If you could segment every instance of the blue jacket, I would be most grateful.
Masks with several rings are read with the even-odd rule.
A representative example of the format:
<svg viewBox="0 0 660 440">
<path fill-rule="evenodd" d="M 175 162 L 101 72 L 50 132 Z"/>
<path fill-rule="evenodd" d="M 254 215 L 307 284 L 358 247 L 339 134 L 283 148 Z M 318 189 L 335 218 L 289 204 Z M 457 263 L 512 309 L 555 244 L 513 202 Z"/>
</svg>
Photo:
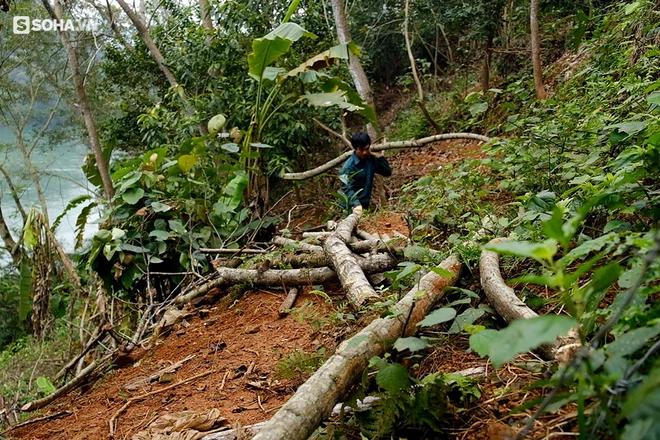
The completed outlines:
<svg viewBox="0 0 660 440">
<path fill-rule="evenodd" d="M 369 207 L 373 186 L 374 174 L 379 174 L 386 177 L 391 176 L 392 170 L 386 158 L 370 155 L 361 161 L 354 152 L 347 160 L 339 171 L 340 178 L 342 182 L 341 189 L 351 201 L 351 207 L 359 205 L 366 209 Z"/>
</svg>

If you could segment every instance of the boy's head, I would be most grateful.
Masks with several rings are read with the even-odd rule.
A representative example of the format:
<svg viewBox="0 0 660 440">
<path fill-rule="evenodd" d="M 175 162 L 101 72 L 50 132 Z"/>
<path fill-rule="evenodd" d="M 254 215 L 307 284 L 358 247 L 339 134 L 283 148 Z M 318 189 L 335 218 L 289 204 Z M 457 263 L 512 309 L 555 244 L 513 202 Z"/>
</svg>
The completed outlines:
<svg viewBox="0 0 660 440">
<path fill-rule="evenodd" d="M 370 149 L 371 141 L 370 136 L 366 133 L 358 133 L 353 135 L 351 139 L 351 144 L 358 158 L 363 159 L 367 157 L 370 153 Z"/>
</svg>

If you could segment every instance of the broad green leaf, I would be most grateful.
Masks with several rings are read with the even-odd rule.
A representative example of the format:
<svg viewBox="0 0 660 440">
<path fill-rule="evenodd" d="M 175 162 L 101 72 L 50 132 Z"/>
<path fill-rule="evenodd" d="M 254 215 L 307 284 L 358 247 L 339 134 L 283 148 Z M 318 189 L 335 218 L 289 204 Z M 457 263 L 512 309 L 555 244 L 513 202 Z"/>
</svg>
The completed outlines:
<svg viewBox="0 0 660 440">
<path fill-rule="evenodd" d="M 556 199 L 556 195 L 554 192 L 546 191 L 542 191 L 530 198 L 526 206 L 531 210 L 537 212 L 547 212 L 552 210 L 555 205 Z"/>
<path fill-rule="evenodd" d="M 149 233 L 149 237 L 153 237 L 157 239 L 157 240 L 164 241 L 173 236 L 168 231 L 158 230 L 154 230 Z"/>
<path fill-rule="evenodd" d="M 424 319 L 417 324 L 417 325 L 422 327 L 435 325 L 452 320 L 456 315 L 456 310 L 452 308 L 442 308 L 433 311 L 427 315 Z"/>
<path fill-rule="evenodd" d="M 170 205 L 156 201 L 151 204 L 151 209 L 155 212 L 166 212 L 172 209 Z"/>
<path fill-rule="evenodd" d="M 630 122 L 625 122 L 611 125 L 605 128 L 616 128 L 620 132 L 625 133 L 628 135 L 633 135 L 638 133 L 643 130 L 647 127 L 647 123 L 643 121 L 628 121 Z"/>
<path fill-rule="evenodd" d="M 616 340 L 605 347 L 605 352 L 610 356 L 627 356 L 632 354 L 644 346 L 650 341 L 654 339 L 660 332 L 660 324 L 656 324 L 655 326 L 638 328 L 630 331 L 616 338 Z"/>
<path fill-rule="evenodd" d="M 55 231 L 59 225 L 61 221 L 66 215 L 70 210 L 76 207 L 82 203 L 88 200 L 92 199 L 92 197 L 88 195 L 81 195 L 70 200 L 62 213 L 54 221 L 51 230 Z"/>
<path fill-rule="evenodd" d="M 262 149 L 269 148 L 273 148 L 272 146 L 267 144 L 261 143 L 250 143 L 250 145 L 256 148 L 260 148 Z"/>
<path fill-rule="evenodd" d="M 623 436 L 620 438 L 640 440 L 656 440 L 660 439 L 660 421 L 653 418 L 644 418 L 642 419 L 634 420 L 626 425 L 623 431 Z"/>
<path fill-rule="evenodd" d="M 131 188 L 125 191 L 122 195 L 122 199 L 128 204 L 133 205 L 137 203 L 144 195 L 144 190 L 141 188 Z"/>
<path fill-rule="evenodd" d="M 496 368 L 514 358 L 516 355 L 527 352 L 540 346 L 541 345 L 553 342 L 559 335 L 567 334 L 569 330 L 578 324 L 575 320 L 566 316 L 559 316 L 547 315 L 526 319 L 513 321 L 504 329 L 500 331 L 497 343 L 489 345 L 488 353 Z"/>
<path fill-rule="evenodd" d="M 542 286 L 546 286 L 552 288 L 556 288 L 558 285 L 556 280 L 554 276 L 547 274 L 536 275 L 530 274 L 531 275 L 526 275 L 512 279 L 511 278 L 511 282 L 517 283 L 534 284 Z"/>
<path fill-rule="evenodd" d="M 430 345 L 428 340 L 420 338 L 414 337 L 404 337 L 396 340 L 393 346 L 396 350 L 401 351 L 409 350 L 412 352 L 414 352 L 428 348 Z"/>
<path fill-rule="evenodd" d="M 168 223 L 171 230 L 178 234 L 182 235 L 186 233 L 186 229 L 182 223 L 178 220 L 169 220 Z"/>
<path fill-rule="evenodd" d="M 36 381 L 37 385 L 42 393 L 46 395 L 50 395 L 56 391 L 55 387 L 48 378 L 41 376 L 37 377 Z"/>
<path fill-rule="evenodd" d="M 587 255 L 595 251 L 600 251 L 603 247 L 612 245 L 620 240 L 615 233 L 609 233 L 595 239 L 586 241 L 577 247 L 573 249 L 560 260 L 563 264 L 568 264 L 576 259 Z"/>
<path fill-rule="evenodd" d="M 217 114 L 209 120 L 207 126 L 209 133 L 212 137 L 216 136 L 219 131 L 223 128 L 226 122 L 226 117 L 221 114 Z"/>
<path fill-rule="evenodd" d="M 657 367 L 650 371 L 650 372 L 646 378 L 628 394 L 626 401 L 622 409 L 622 415 L 629 418 L 637 411 L 644 402 L 646 400 L 651 396 L 653 400 L 657 400 L 660 396 L 656 393 L 660 392 L 660 368 Z"/>
<path fill-rule="evenodd" d="M 338 91 L 327 93 L 307 94 L 303 95 L 303 99 L 306 99 L 309 103 L 311 105 L 319 107 L 326 107 L 335 106 L 353 112 L 361 109 L 363 107 L 349 103 L 345 97 L 346 92 L 339 89 Z"/>
<path fill-rule="evenodd" d="M 523 241 L 509 241 L 486 245 L 485 249 L 497 252 L 503 254 L 532 258 L 538 261 L 551 261 L 557 250 L 557 241 L 554 239 L 549 239 L 541 243 L 535 243 Z"/>
<path fill-rule="evenodd" d="M 185 173 L 188 173 L 197 163 L 197 157 L 193 155 L 183 155 L 179 157 L 177 162 L 180 170 Z"/>
<path fill-rule="evenodd" d="M 226 143 L 222 145 L 221 144 L 221 148 L 231 153 L 236 153 L 240 151 L 240 148 L 238 144 L 234 143 Z"/>
<path fill-rule="evenodd" d="M 397 274 L 395 280 L 398 281 L 412 274 L 417 272 L 422 267 L 417 264 L 410 262 L 404 262 L 399 264 L 399 266 L 403 267 L 403 270 Z"/>
<path fill-rule="evenodd" d="M 489 352 L 489 348 L 491 344 L 496 344 L 499 339 L 499 331 L 487 329 L 474 334 L 470 335 L 469 342 L 470 348 L 476 352 L 481 356 L 487 356 Z"/>
<path fill-rule="evenodd" d="M 312 38 L 317 38 L 314 34 L 308 32 L 295 23 L 288 22 L 282 24 L 265 36 L 254 40 L 252 44 L 253 52 L 248 55 L 249 73 L 251 76 L 260 80 L 263 78 L 267 67 L 278 58 L 289 51 L 292 43 L 304 36 Z"/>
<path fill-rule="evenodd" d="M 121 243 L 119 247 L 121 250 L 131 252 L 137 254 L 142 253 L 150 251 L 146 248 L 139 246 L 132 245 L 124 243 Z"/>
<path fill-rule="evenodd" d="M 406 260 L 421 261 L 429 257 L 429 250 L 421 246 L 415 245 L 405 246 L 403 253 Z"/>
<path fill-rule="evenodd" d="M 282 21 L 284 23 L 288 22 L 292 16 L 298 8 L 300 1 L 301 0 L 293 0 L 290 5 L 284 18 Z"/>
<path fill-rule="evenodd" d="M 387 365 L 379 370 L 376 376 L 376 382 L 379 387 L 389 392 L 394 393 L 407 389 L 410 386 L 411 382 L 408 372 L 403 365 L 397 363 L 393 363 Z"/>
<path fill-rule="evenodd" d="M 641 6 L 641 2 L 637 1 L 630 3 L 625 5 L 624 10 L 626 15 L 630 15 L 631 14 Z"/>
<path fill-rule="evenodd" d="M 450 334 L 457 334 L 462 331 L 464 326 L 468 325 L 472 325 L 476 320 L 485 314 L 485 309 L 479 309 L 469 308 L 459 315 L 456 319 L 449 331 Z"/>
<path fill-rule="evenodd" d="M 227 185 L 224 190 L 225 196 L 220 198 L 219 202 L 227 206 L 233 211 L 241 205 L 244 197 L 243 193 L 248 183 L 247 175 L 243 171 L 235 173 L 236 175 Z"/>
<path fill-rule="evenodd" d="M 567 236 L 563 228 L 563 214 L 561 208 L 556 206 L 553 210 L 551 218 L 547 221 L 543 223 L 543 229 L 547 236 L 558 241 L 562 246 L 566 247 L 571 240 L 572 236 Z"/>
<path fill-rule="evenodd" d="M 647 102 L 650 104 L 656 105 L 660 106 L 660 92 L 652 92 L 647 98 Z"/>
<path fill-rule="evenodd" d="M 468 109 L 472 116 L 477 116 L 485 112 L 488 108 L 488 103 L 486 102 L 482 102 L 471 105 Z"/>
<path fill-rule="evenodd" d="M 359 51 L 353 42 L 348 43 L 342 44 L 333 47 L 307 60 L 294 69 L 288 72 L 286 76 L 295 76 L 309 70 L 316 71 L 335 65 L 336 59 L 349 59 L 349 52 L 355 53 Z"/>
</svg>

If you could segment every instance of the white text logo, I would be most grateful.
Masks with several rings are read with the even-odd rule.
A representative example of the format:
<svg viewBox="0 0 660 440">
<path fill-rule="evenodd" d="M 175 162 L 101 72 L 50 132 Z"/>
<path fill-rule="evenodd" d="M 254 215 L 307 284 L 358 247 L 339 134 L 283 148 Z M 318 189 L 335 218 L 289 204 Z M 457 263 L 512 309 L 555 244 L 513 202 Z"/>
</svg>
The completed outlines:
<svg viewBox="0 0 660 440">
<path fill-rule="evenodd" d="M 49 19 L 30 19 L 30 17 L 24 16 L 17 16 L 13 18 L 13 30 L 14 34 L 29 34 L 30 32 L 49 31 L 96 31 L 96 23 L 90 20 L 83 20 L 61 19 L 57 20 Z"/>
</svg>

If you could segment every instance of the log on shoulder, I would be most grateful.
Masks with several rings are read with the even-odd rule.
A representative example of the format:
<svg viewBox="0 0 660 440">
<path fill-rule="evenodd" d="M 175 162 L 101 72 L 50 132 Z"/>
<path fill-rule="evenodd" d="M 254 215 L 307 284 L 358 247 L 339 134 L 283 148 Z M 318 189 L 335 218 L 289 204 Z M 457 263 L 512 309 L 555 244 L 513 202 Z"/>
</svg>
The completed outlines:
<svg viewBox="0 0 660 440">
<path fill-rule="evenodd" d="M 480 272 L 480 281 L 489 302 L 497 312 L 508 323 L 517 319 L 525 319 L 537 317 L 537 313 L 532 310 L 521 300 L 517 296 L 512 288 L 507 285 L 502 277 L 499 266 L 499 256 L 496 252 L 484 250 L 481 254 L 479 266 Z M 578 334 L 576 329 L 572 329 L 568 335 L 560 337 L 555 343 L 543 345 L 536 350 L 543 358 L 550 360 L 554 359 L 559 351 L 564 356 L 572 357 L 573 348 L 580 347 Z M 488 243 L 493 244 L 506 241 L 506 238 L 495 238 Z"/>
<path fill-rule="evenodd" d="M 356 228 L 359 218 L 357 214 L 351 214 L 337 225 L 336 231 L 329 236 L 324 242 L 323 247 L 325 253 L 332 266 L 335 270 L 350 302 L 355 308 L 359 308 L 364 302 L 371 298 L 379 298 L 377 294 L 367 279 L 359 264 L 347 246 L 353 231 Z"/>
<path fill-rule="evenodd" d="M 341 344 L 334 355 L 319 368 L 316 373 L 299 388 L 296 393 L 262 428 L 252 440 L 300 440 L 307 439 L 320 423 L 331 414 L 334 405 L 342 400 L 351 388 L 360 378 L 370 359 L 374 356 L 382 356 L 387 347 L 382 341 L 393 341 L 403 334 L 413 333 L 417 323 L 429 312 L 433 305 L 442 295 L 444 288 L 454 283 L 458 278 L 461 268 L 461 264 L 456 256 L 451 256 L 441 263 L 440 267 L 453 273 L 453 278 L 444 278 L 432 272 L 422 277 L 418 286 L 409 291 L 395 306 L 394 316 L 376 319 L 355 336 Z"/>
</svg>

